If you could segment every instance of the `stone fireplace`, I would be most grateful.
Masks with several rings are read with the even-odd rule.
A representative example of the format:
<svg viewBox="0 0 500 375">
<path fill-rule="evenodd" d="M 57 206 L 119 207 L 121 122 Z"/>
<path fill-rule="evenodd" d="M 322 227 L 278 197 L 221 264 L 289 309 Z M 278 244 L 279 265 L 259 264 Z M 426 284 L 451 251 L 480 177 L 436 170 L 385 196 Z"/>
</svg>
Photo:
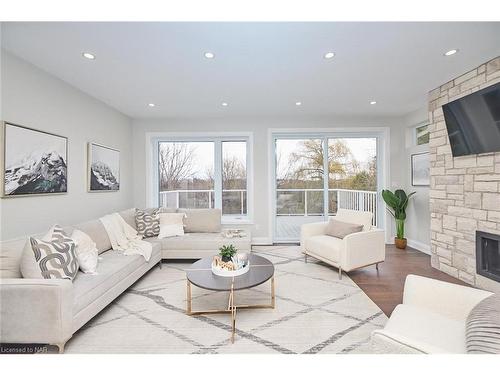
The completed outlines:
<svg viewBox="0 0 500 375">
<path fill-rule="evenodd" d="M 500 235 L 500 152 L 458 157 L 453 157 L 451 151 L 442 109 L 442 105 L 496 83 L 500 82 L 500 56 L 436 88 L 429 93 L 430 148 L 430 172 L 431 178 L 429 195 L 430 199 L 431 225 L 431 258 L 432 266 L 472 285 L 500 292 L 500 280 L 487 277 L 477 268 L 476 247 L 476 231 L 483 232 L 492 235 Z M 487 242 L 489 246 L 493 246 L 493 242 Z"/>
<path fill-rule="evenodd" d="M 490 279 L 500 282 L 500 235 L 480 231 L 476 231 L 476 273 Z"/>
</svg>

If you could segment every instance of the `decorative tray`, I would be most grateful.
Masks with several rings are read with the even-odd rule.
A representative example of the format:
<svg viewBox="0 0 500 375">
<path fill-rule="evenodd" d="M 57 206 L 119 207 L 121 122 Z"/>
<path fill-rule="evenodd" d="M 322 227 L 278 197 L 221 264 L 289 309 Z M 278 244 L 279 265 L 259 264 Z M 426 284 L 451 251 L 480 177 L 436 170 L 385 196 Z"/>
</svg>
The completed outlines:
<svg viewBox="0 0 500 375">
<path fill-rule="evenodd" d="M 212 264 L 212 273 L 219 276 L 226 277 L 232 277 L 239 276 L 244 274 L 249 271 L 250 266 L 249 262 L 247 265 L 239 269 L 235 270 L 229 270 L 222 268 L 220 268 Z"/>
<path fill-rule="evenodd" d="M 211 264 L 212 272 L 216 275 L 224 277 L 233 277 L 245 274 L 249 270 L 250 264 L 247 254 L 239 254 L 231 258 L 231 260 L 223 261 L 220 256 L 215 256 Z"/>
</svg>

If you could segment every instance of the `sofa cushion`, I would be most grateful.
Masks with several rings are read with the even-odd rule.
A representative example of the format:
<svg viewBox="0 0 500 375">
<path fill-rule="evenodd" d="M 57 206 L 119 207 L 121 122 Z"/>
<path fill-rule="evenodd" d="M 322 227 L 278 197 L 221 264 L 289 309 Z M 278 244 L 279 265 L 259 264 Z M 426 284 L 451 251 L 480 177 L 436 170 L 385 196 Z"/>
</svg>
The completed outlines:
<svg viewBox="0 0 500 375">
<path fill-rule="evenodd" d="M 397 337 L 402 346 L 407 342 L 409 346 L 425 353 L 466 353 L 465 340 L 465 322 L 458 320 L 448 318 L 444 316 L 425 309 L 409 305 L 401 304 L 396 307 L 392 314 L 383 331 L 390 337 Z"/>
<path fill-rule="evenodd" d="M 124 210 L 119 212 L 119 213 L 126 223 L 136 230 L 137 230 L 135 216 L 135 212 L 136 214 L 135 208 L 129 208 L 131 209 Z"/>
<path fill-rule="evenodd" d="M 349 223 L 363 225 L 363 231 L 367 231 L 371 229 L 372 225 L 373 213 L 365 211 L 361 211 L 345 209 L 338 209 L 335 218 L 338 220 Z"/>
<path fill-rule="evenodd" d="M 221 246 L 232 244 L 239 250 L 244 251 L 250 251 L 250 238 L 248 237 L 227 239 L 223 237 L 221 233 L 187 233 L 181 237 L 172 237 L 161 239 L 148 239 L 151 243 L 160 242 L 163 250 L 213 250 L 215 255 Z"/>
<path fill-rule="evenodd" d="M 160 231 L 158 237 L 160 239 L 169 237 L 182 236 L 184 235 L 184 225 L 183 221 L 185 217 L 185 213 L 166 213 L 160 212 Z"/>
<path fill-rule="evenodd" d="M 349 223 L 334 219 L 330 219 L 327 225 L 325 234 L 341 239 L 350 234 L 359 232 L 363 230 L 363 225 Z"/>
<path fill-rule="evenodd" d="M 131 274 L 146 262 L 142 255 L 124 255 L 117 251 L 111 250 L 101 254 L 102 259 L 98 262 L 97 273 L 95 275 L 79 272 L 73 283 L 74 292 L 73 301 L 73 314 L 77 313 L 89 305 L 119 282 Z M 160 252 L 160 246 L 153 244 L 152 259 L 157 257 L 153 254 Z"/>
<path fill-rule="evenodd" d="M 66 279 L 73 280 L 78 272 L 78 263 L 75 251 L 76 244 L 62 229 L 59 225 L 54 225 L 51 230 L 41 239 L 30 237 L 24 248 L 21 263 L 21 272 L 24 278 L 32 278 L 36 279 L 40 278 L 49 279 Z"/>
<path fill-rule="evenodd" d="M 97 268 L 98 260 L 98 251 L 96 245 L 88 235 L 81 231 L 75 228 L 71 236 L 76 245 L 75 252 L 76 257 L 78 261 L 80 270 L 85 273 L 95 273 Z"/>
<path fill-rule="evenodd" d="M 221 232 L 221 209 L 179 209 L 176 211 L 187 214 L 184 220 L 185 227 L 184 229 L 186 233 L 217 233 Z"/>
<path fill-rule="evenodd" d="M 305 247 L 308 252 L 318 255 L 321 257 L 331 260 L 335 262 L 340 262 L 340 251 L 343 245 L 343 241 L 341 239 L 327 235 L 319 235 L 307 238 L 305 243 Z"/>
<path fill-rule="evenodd" d="M 480 302 L 472 309 L 467 318 L 466 325 L 466 347 L 468 353 L 500 354 L 500 294 L 493 294 Z"/>
<path fill-rule="evenodd" d="M 139 234 L 146 238 L 153 237 L 158 235 L 160 231 L 160 219 L 159 217 L 160 209 L 148 209 L 144 210 L 136 209 L 135 217 L 136 225 L 137 230 Z"/>
<path fill-rule="evenodd" d="M 102 223 L 98 220 L 94 220 L 75 225 L 74 228 L 80 230 L 88 235 L 96 244 L 96 246 L 100 254 L 110 249 L 111 247 L 111 243 L 108 235 Z"/>
</svg>

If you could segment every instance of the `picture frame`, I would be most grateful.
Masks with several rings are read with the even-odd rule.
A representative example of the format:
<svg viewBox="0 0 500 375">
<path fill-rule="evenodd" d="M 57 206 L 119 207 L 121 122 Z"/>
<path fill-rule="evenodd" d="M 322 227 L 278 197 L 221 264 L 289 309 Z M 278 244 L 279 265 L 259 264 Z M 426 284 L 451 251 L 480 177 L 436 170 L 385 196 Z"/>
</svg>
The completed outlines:
<svg viewBox="0 0 500 375">
<path fill-rule="evenodd" d="M 411 154 L 411 186 L 430 186 L 430 163 L 429 152 Z"/>
<path fill-rule="evenodd" d="M 120 150 L 101 144 L 93 142 L 89 142 L 87 146 L 87 191 L 92 193 L 101 192 L 118 192 L 120 189 Z"/>
<path fill-rule="evenodd" d="M 60 135 L 6 121 L 0 121 L 1 129 L 1 158 L 0 162 L 1 188 L 1 197 L 6 198 L 66 194 L 68 190 L 68 138 Z"/>
</svg>

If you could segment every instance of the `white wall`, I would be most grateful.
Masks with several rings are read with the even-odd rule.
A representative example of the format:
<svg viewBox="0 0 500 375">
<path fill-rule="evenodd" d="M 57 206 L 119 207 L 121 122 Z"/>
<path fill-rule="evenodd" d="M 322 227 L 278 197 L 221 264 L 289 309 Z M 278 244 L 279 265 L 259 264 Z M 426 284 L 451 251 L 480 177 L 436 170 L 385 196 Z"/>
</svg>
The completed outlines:
<svg viewBox="0 0 500 375">
<path fill-rule="evenodd" d="M 411 155 L 429 151 L 428 145 L 415 146 L 413 136 L 414 126 L 428 120 L 428 109 L 424 107 L 409 114 L 402 119 L 403 130 L 404 134 L 404 149 L 401 168 L 404 174 L 403 178 L 405 191 L 410 192 L 415 191 L 416 193 L 413 197 L 407 209 L 406 235 L 409 245 L 422 251 L 430 254 L 430 220 L 429 197 L 429 187 L 415 186 L 411 186 Z"/>
<path fill-rule="evenodd" d="M 0 200 L 1 220 L 1 229 L 0 238 L 4 240 L 18 237 L 26 234 L 44 232 L 54 223 L 65 225 L 81 222 L 115 210 L 131 207 L 133 198 L 132 175 L 132 131 L 130 119 L 124 115 L 58 79 L 2 50 L 1 61 L 1 96 L 2 120 L 50 132 L 68 137 L 69 146 L 68 165 L 68 194 L 49 196 L 7 198 Z M 86 193 L 86 146 L 88 141 L 95 141 L 121 150 L 121 187 L 119 192 L 109 193 Z"/>
<path fill-rule="evenodd" d="M 402 130 L 399 119 L 375 118 L 371 119 L 365 118 L 358 119 L 350 118 L 303 118 L 283 119 L 261 118 L 244 119 L 226 118 L 190 119 L 133 120 L 134 177 L 134 204 L 139 207 L 147 206 L 146 177 L 145 169 L 153 166 L 146 166 L 146 132 L 252 132 L 254 137 L 253 163 L 254 173 L 254 224 L 252 228 L 253 236 L 260 242 L 269 242 L 272 235 L 269 228 L 271 216 L 271 202 L 269 202 L 269 168 L 272 163 L 268 159 L 268 128 L 325 128 L 368 127 L 390 127 L 391 135 L 391 153 L 390 157 L 391 169 L 391 176 L 390 180 L 392 184 L 400 185 L 404 183 L 404 175 L 399 168 L 402 152 L 399 147 L 403 139 Z M 392 133 L 398 138 L 393 140 Z"/>
</svg>

